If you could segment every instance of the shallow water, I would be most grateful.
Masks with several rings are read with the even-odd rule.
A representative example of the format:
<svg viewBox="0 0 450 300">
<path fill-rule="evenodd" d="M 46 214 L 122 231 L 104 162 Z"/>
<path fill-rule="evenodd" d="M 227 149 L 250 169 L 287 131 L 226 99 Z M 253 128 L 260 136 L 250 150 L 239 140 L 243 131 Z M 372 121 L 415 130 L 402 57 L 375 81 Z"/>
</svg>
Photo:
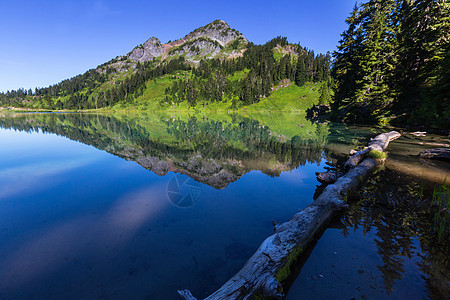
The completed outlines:
<svg viewBox="0 0 450 300">
<path fill-rule="evenodd" d="M 311 202 L 320 189 L 313 173 L 329 168 L 355 145 L 365 143 L 375 132 L 369 128 L 313 124 L 299 115 L 282 116 L 279 123 L 264 115 L 246 117 L 234 115 L 201 117 L 162 115 L 158 116 L 53 114 L 4 114 L 0 119 L 0 298 L 40 299 L 123 298 L 178 299 L 177 289 L 188 288 L 199 298 L 206 296 L 218 288 L 241 268 L 265 238 L 273 232 L 273 222 L 284 222 Z M 327 229 L 290 289 L 289 298 L 326 298 L 338 289 L 343 297 L 398 298 L 422 297 L 437 289 L 437 296 L 446 292 L 442 284 L 448 277 L 439 277 L 427 269 L 415 267 L 423 256 L 440 270 L 445 264 L 440 246 L 432 245 L 433 255 L 420 237 L 410 232 L 406 234 L 415 250 L 404 258 L 403 275 L 387 284 L 377 267 L 394 245 L 378 246 L 376 224 L 367 232 L 356 225 L 362 217 L 357 212 L 366 212 L 365 218 L 375 212 L 379 214 L 377 206 L 355 207 L 343 216 L 338 229 Z M 421 277 L 431 277 L 439 282 L 430 288 Z M 424 225 L 431 219 L 426 213 L 420 220 Z M 401 168 L 392 174 L 404 176 Z M 430 191 L 432 184 L 427 181 L 426 193 Z M 344 279 L 332 280 L 334 275 Z"/>
<path fill-rule="evenodd" d="M 387 168 L 373 175 L 365 185 L 350 209 L 335 220 L 330 228 L 324 232 L 291 288 L 287 299 L 298 299 L 300 295 L 307 299 L 327 299 L 331 298 L 348 299 L 446 299 L 450 294 L 448 271 L 450 267 L 449 259 L 450 245 L 448 238 L 439 241 L 434 230 L 433 219 L 435 207 L 431 206 L 427 195 L 431 192 L 426 190 L 421 194 L 422 189 L 428 189 L 416 178 L 399 174 Z"/>
</svg>

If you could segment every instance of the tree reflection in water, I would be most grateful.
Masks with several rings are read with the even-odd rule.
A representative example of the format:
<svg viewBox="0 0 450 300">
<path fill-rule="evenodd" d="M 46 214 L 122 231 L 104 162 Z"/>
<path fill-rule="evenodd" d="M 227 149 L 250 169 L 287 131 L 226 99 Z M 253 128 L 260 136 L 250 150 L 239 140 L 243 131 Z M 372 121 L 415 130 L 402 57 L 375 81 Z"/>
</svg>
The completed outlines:
<svg viewBox="0 0 450 300">
<path fill-rule="evenodd" d="M 356 197 L 360 198 L 342 218 L 342 222 L 347 225 L 342 232 L 344 236 L 348 236 L 350 231 L 361 227 L 365 235 L 374 229 L 376 238 L 374 240 L 378 248 L 377 252 L 383 262 L 377 266 L 383 277 L 385 290 L 389 294 L 394 290 L 396 282 L 402 280 L 405 273 L 405 260 L 415 258 L 418 269 L 422 272 L 428 296 L 432 299 L 444 299 L 450 295 L 448 271 L 450 267 L 448 253 L 450 253 L 450 244 L 448 238 L 439 242 L 433 226 L 433 219 L 434 211 L 431 205 L 432 186 L 426 183 L 417 181 L 412 178 L 401 175 L 388 169 L 383 169 L 370 178 Z"/>
</svg>

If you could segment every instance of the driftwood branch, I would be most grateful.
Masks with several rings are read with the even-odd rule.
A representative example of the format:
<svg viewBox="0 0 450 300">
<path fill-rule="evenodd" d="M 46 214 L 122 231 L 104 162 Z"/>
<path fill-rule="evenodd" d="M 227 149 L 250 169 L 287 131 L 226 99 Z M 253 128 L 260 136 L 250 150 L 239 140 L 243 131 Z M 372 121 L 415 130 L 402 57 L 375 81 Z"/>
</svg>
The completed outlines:
<svg viewBox="0 0 450 300">
<path fill-rule="evenodd" d="M 282 288 L 282 283 L 290 276 L 290 268 L 308 244 L 320 230 L 324 226 L 325 226 L 336 212 L 347 206 L 346 199 L 349 192 L 356 189 L 361 184 L 377 165 L 375 160 L 367 158 L 343 176 L 337 179 L 335 183 L 326 187 L 324 191 L 315 201 L 300 212 L 294 215 L 292 219 L 278 226 L 274 234 L 270 236 L 262 243 L 257 251 L 247 262 L 242 269 L 218 290 L 205 299 L 249 299 L 259 296 L 278 299 L 283 299 L 285 295 Z M 397 138 L 399 133 L 390 133 L 378 136 L 372 140 L 373 149 L 385 149 L 392 138 Z M 184 298 L 190 300 L 197 299 L 187 290 L 182 290 L 178 293 Z"/>
<path fill-rule="evenodd" d="M 426 136 L 426 133 L 428 132 L 423 132 L 418 131 L 409 133 L 409 134 L 416 136 L 423 137 L 421 136 Z"/>
<path fill-rule="evenodd" d="M 395 131 L 391 131 L 393 132 L 385 133 L 381 134 L 372 139 L 367 148 L 361 151 L 359 151 L 354 154 L 346 161 L 345 166 L 352 168 L 359 164 L 362 160 L 370 151 L 375 150 L 381 152 L 383 152 L 388 145 L 390 141 L 400 138 L 401 134 Z"/>
</svg>

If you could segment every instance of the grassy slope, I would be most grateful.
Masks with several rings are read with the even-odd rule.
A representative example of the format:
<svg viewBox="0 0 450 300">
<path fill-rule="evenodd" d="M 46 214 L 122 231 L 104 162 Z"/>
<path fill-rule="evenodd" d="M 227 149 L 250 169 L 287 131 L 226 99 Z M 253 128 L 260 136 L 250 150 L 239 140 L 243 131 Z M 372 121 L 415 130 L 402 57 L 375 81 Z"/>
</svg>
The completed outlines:
<svg viewBox="0 0 450 300">
<path fill-rule="evenodd" d="M 301 87 L 292 84 L 287 87 L 274 87 L 276 88 L 269 97 L 261 99 L 259 103 L 241 107 L 237 109 L 232 109 L 232 102 L 230 99 L 219 102 L 207 103 L 209 104 L 200 103 L 194 107 L 190 107 L 187 102 L 172 105 L 169 103 L 163 104 L 165 89 L 171 85 L 176 79 L 173 75 L 168 75 L 155 79 L 149 82 L 143 94 L 136 99 L 131 103 L 126 103 L 122 102 L 114 106 L 112 110 L 169 111 L 188 111 L 194 113 L 206 112 L 235 111 L 248 111 L 255 112 L 259 111 L 266 112 L 297 112 L 304 111 L 310 107 L 318 103 L 320 84 L 307 83 Z M 230 80 L 240 80 L 249 71 L 241 71 L 230 77 Z M 182 73 L 176 76 L 184 76 Z"/>
<path fill-rule="evenodd" d="M 319 95 L 319 84 L 306 83 L 303 87 L 299 87 L 294 84 L 292 84 L 287 87 L 278 89 L 272 92 L 270 96 L 261 100 L 261 101 L 246 108 L 250 111 L 275 111 L 294 112 L 303 111 L 318 103 Z"/>
<path fill-rule="evenodd" d="M 160 101 L 164 100 L 165 94 L 165 89 L 171 86 L 175 79 L 174 75 L 166 75 L 150 81 L 146 83 L 146 88 L 143 93 L 143 94 L 136 98 L 133 102 L 129 103 L 120 102 L 113 107 L 114 110 L 132 109 L 137 110 L 147 110 L 152 111 L 157 110 L 161 110 Z"/>
<path fill-rule="evenodd" d="M 172 75 L 167 75 L 148 82 L 143 94 L 131 102 L 121 102 L 110 108 L 99 109 L 99 111 L 134 111 L 161 112 L 165 111 L 169 112 L 173 111 L 190 113 L 223 112 L 231 111 L 254 112 L 303 112 L 313 105 L 318 103 L 320 84 L 305 83 L 305 86 L 299 87 L 294 84 L 287 87 L 282 87 L 272 92 L 270 96 L 266 98 L 262 98 L 259 103 L 241 107 L 237 109 L 232 109 L 232 102 L 230 99 L 220 102 L 215 102 L 206 104 L 200 103 L 194 107 L 190 107 L 186 101 L 176 105 L 164 104 L 165 89 L 171 85 L 176 78 Z M 244 74 L 237 74 L 235 80 Z M 34 109 L 39 110 L 36 104 Z"/>
<path fill-rule="evenodd" d="M 238 71 L 236 72 L 232 75 L 228 77 L 229 80 L 233 82 L 236 81 L 238 81 L 245 77 L 245 75 L 249 73 L 250 71 L 249 69 L 245 69 L 242 71 Z"/>
</svg>

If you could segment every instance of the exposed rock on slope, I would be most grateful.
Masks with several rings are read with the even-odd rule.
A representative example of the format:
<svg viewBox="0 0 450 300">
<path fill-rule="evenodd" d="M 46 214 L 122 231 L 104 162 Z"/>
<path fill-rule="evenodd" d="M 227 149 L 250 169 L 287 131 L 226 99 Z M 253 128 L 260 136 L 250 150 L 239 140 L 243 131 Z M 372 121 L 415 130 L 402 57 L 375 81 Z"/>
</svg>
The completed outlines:
<svg viewBox="0 0 450 300">
<path fill-rule="evenodd" d="M 210 55 L 213 57 L 217 55 L 223 47 L 216 41 L 206 38 L 201 37 L 190 41 L 186 42 L 179 47 L 173 48 L 169 51 L 169 55 L 172 56 L 181 55 L 185 54 L 185 58 L 189 60 L 191 58 L 197 56 L 203 56 Z"/>
<path fill-rule="evenodd" d="M 128 55 L 128 59 L 129 58 L 137 62 L 143 62 L 151 60 L 156 57 L 158 57 L 162 55 L 164 51 L 163 45 L 162 44 L 158 38 L 152 37 L 143 44 L 138 46 L 131 51 Z"/>
</svg>

